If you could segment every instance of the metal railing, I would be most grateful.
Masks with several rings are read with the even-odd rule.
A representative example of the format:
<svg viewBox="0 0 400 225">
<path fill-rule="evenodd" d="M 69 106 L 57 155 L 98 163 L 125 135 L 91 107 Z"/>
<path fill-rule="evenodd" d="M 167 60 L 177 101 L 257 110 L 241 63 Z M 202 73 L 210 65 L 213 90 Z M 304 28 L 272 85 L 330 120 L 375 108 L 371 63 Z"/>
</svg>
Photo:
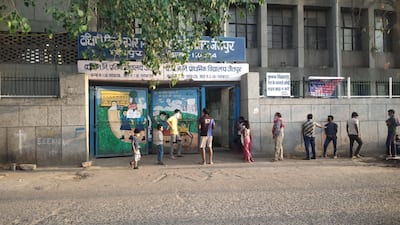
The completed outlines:
<svg viewBox="0 0 400 225">
<path fill-rule="evenodd" d="M 373 81 L 354 81 L 349 78 L 342 80 L 340 84 L 336 88 L 334 92 L 330 97 L 333 98 L 400 98 L 400 81 L 393 81 L 391 77 L 387 80 Z M 291 80 L 290 82 L 291 98 L 303 98 L 310 97 L 308 90 L 308 80 Z M 266 92 L 267 94 L 265 80 L 261 82 L 260 91 L 260 96 L 267 96 Z M 330 98 L 325 96 L 324 96 L 326 98 Z"/>
<path fill-rule="evenodd" d="M 60 93 L 60 83 L 59 78 L 57 74 L 44 74 L 40 76 L 33 76 L 25 74 L 4 73 L 0 73 L 0 97 L 58 97 Z"/>
</svg>

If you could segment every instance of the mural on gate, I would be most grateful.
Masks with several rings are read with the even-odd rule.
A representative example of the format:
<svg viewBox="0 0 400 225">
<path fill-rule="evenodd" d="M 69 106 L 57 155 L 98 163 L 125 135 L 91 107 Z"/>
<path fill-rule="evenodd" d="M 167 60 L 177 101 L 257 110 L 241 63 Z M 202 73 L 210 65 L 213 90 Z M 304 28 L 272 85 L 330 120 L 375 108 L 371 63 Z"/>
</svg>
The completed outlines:
<svg viewBox="0 0 400 225">
<path fill-rule="evenodd" d="M 137 130 L 136 135 L 138 139 L 142 153 L 145 153 L 146 149 L 147 115 L 148 111 L 147 102 L 147 90 L 130 89 L 122 90 L 106 90 L 104 89 L 97 92 L 97 101 L 96 105 L 97 109 L 97 138 L 98 142 L 97 155 L 120 155 L 131 154 L 131 142 L 129 137 L 135 133 L 134 131 Z"/>
<path fill-rule="evenodd" d="M 183 152 L 197 152 L 198 140 L 198 116 L 199 98 L 197 89 L 178 89 L 176 90 L 157 90 L 152 93 L 152 112 L 153 130 L 156 130 L 157 124 L 162 124 L 164 127 L 164 148 L 169 149 L 171 145 L 169 132 L 167 122 L 166 122 L 169 117 L 173 116 L 175 108 L 181 110 L 182 116 L 178 123 L 180 133 L 182 141 Z"/>
</svg>

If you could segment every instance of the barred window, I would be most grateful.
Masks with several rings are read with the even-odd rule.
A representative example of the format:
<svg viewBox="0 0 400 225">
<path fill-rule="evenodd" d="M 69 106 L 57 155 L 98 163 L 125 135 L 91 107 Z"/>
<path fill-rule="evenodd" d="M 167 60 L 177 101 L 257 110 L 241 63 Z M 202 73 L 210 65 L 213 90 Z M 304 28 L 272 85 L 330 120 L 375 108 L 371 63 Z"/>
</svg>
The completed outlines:
<svg viewBox="0 0 400 225">
<path fill-rule="evenodd" d="M 231 7 L 229 11 L 230 16 L 229 19 L 229 27 L 228 36 L 237 37 L 244 37 L 246 40 L 246 48 L 257 48 L 257 37 L 256 10 L 248 10 L 243 7 Z"/>
<path fill-rule="evenodd" d="M 361 11 L 354 12 L 350 11 L 343 11 L 341 12 L 342 18 L 342 50 L 349 51 L 357 51 L 362 50 L 361 37 L 362 39 L 361 24 L 360 26 Z"/>
<path fill-rule="evenodd" d="M 284 49 L 288 49 L 293 47 L 293 13 L 291 9 L 283 8 L 276 8 L 270 7 L 272 8 L 268 8 L 268 22 L 267 20 L 268 25 L 267 29 L 268 35 L 268 47 L 271 48 Z"/>
<path fill-rule="evenodd" d="M 44 96 L 49 97 L 58 97 L 60 92 L 59 77 L 55 71 L 52 73 L 46 74 L 34 75 L 26 73 L 19 73 L 11 72 L 7 73 L 3 72 L 0 72 L 0 96 L 5 97 L 25 96 L 34 97 Z"/>
<path fill-rule="evenodd" d="M 375 51 L 380 52 L 391 52 L 392 50 L 392 32 L 391 32 L 393 28 L 393 13 L 389 11 L 375 11 Z"/>
<path fill-rule="evenodd" d="M 47 33 L 10 34 L 3 32 L 0 35 L 0 64 L 26 64 L 34 66 L 37 65 L 47 65 L 52 69 L 44 74 L 34 70 L 22 73 L 18 73 L 18 65 L 14 71 L 8 72 L 0 71 L 0 96 L 4 97 L 11 96 L 28 96 L 33 97 L 50 96 L 54 97 L 59 96 L 60 89 L 58 73 L 53 65 L 76 65 L 77 61 L 77 43 L 76 39 L 72 38 L 65 33 L 55 34 L 51 37 Z"/>
<path fill-rule="evenodd" d="M 320 10 L 306 9 L 304 13 L 305 31 L 304 29 L 305 43 L 305 48 L 310 49 L 327 49 L 327 15 L 326 11 Z"/>
</svg>

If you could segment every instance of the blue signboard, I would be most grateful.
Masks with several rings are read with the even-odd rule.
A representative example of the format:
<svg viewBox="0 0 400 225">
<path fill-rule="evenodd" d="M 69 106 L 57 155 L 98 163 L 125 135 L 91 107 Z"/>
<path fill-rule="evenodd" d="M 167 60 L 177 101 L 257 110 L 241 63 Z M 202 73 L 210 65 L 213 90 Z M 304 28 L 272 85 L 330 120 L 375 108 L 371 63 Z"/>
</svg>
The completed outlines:
<svg viewBox="0 0 400 225">
<path fill-rule="evenodd" d="M 139 61 L 144 57 L 144 48 L 145 44 L 139 36 L 132 37 L 124 36 L 119 40 L 117 36 L 105 33 L 87 32 L 80 35 L 78 39 L 78 59 L 84 59 L 91 58 L 92 55 L 101 55 L 106 59 L 110 60 L 119 59 L 118 55 L 114 49 L 108 47 L 107 43 L 116 42 L 120 42 L 120 48 L 127 51 L 128 60 Z M 213 38 L 204 36 L 199 42 L 196 48 L 190 52 L 189 61 L 194 62 L 200 61 L 203 62 L 246 62 L 245 39 L 241 37 L 219 37 Z M 173 52 L 177 55 L 182 54 L 181 52 Z"/>
</svg>

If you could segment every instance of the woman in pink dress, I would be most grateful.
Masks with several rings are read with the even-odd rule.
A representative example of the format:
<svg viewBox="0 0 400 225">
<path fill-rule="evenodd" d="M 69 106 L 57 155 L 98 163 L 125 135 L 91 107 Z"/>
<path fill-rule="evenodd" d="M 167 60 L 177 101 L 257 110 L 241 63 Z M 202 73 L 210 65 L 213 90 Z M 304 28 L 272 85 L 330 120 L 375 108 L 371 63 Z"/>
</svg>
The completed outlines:
<svg viewBox="0 0 400 225">
<path fill-rule="evenodd" d="M 248 163 L 254 162 L 253 161 L 251 151 L 251 146 L 252 142 L 251 137 L 251 133 L 249 123 L 246 119 L 246 121 L 244 121 L 244 129 L 242 130 L 243 134 L 244 143 L 243 152 L 244 161 Z"/>
</svg>

